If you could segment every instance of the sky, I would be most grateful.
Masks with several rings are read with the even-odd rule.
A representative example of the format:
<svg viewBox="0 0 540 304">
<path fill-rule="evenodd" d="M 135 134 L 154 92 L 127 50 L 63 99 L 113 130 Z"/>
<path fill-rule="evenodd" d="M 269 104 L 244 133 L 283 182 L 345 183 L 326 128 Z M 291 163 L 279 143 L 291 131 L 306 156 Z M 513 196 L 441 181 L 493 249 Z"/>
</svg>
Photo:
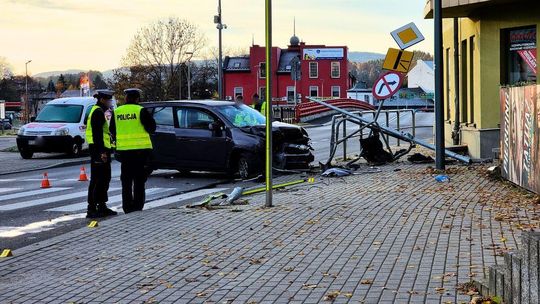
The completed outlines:
<svg viewBox="0 0 540 304">
<path fill-rule="evenodd" d="M 207 39 L 209 48 L 217 46 L 217 31 L 212 20 L 217 11 L 217 0 L 94 0 L 90 1 L 70 0 L 0 0 L 0 57 L 6 57 L 16 73 L 24 73 L 26 60 L 33 60 L 28 66 L 30 75 L 43 72 L 72 69 L 84 69 L 105 70 L 119 67 L 121 59 L 138 29 L 157 20 L 172 17 L 187 19 L 198 26 Z M 296 17 L 296 35 L 308 44 L 347 45 L 350 51 L 359 51 L 385 53 L 388 48 L 397 46 L 388 33 L 410 22 L 415 22 L 426 37 L 425 41 L 412 48 L 431 52 L 433 41 L 432 21 L 422 19 L 426 0 L 273 0 L 273 46 L 286 47 L 293 32 L 293 21 Z M 251 45 L 253 36 L 256 44 L 264 45 L 264 0 L 222 0 L 223 21 L 228 27 L 224 32 L 224 47 L 232 49 L 246 49 Z"/>
</svg>

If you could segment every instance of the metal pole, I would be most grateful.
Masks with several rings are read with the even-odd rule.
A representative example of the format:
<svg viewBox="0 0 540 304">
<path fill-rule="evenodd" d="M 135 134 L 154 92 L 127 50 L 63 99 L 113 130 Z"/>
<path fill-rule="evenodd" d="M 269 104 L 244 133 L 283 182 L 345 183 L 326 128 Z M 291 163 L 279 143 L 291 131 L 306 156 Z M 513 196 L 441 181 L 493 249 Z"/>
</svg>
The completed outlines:
<svg viewBox="0 0 540 304">
<path fill-rule="evenodd" d="M 191 77 L 190 72 L 191 74 L 190 67 L 190 62 L 188 59 L 187 74 L 188 96 L 188 100 L 191 100 Z"/>
<path fill-rule="evenodd" d="M 455 97 L 454 101 L 455 113 L 453 133 L 452 136 L 454 145 L 459 145 L 460 141 L 460 136 L 459 132 L 460 128 L 460 98 L 459 96 L 460 92 L 459 73 L 460 75 L 459 58 L 459 25 L 458 18 L 454 18 L 454 70 L 455 92 Z"/>
<path fill-rule="evenodd" d="M 25 63 L 25 97 L 27 117 L 27 123 L 31 122 L 30 121 L 30 104 L 29 100 L 28 83 L 28 64 L 33 60 L 30 60 Z"/>
<path fill-rule="evenodd" d="M 272 0 L 265 0 L 265 19 L 266 41 L 266 97 L 267 101 L 266 112 L 266 202 L 265 207 L 272 207 L 272 172 L 272 159 L 273 155 L 272 150 L 272 120 L 273 122 L 272 113 L 272 47 Z"/>
<path fill-rule="evenodd" d="M 219 36 L 219 43 L 218 74 L 218 92 L 219 98 L 220 100 L 224 100 L 223 91 L 223 73 L 222 52 L 222 34 L 223 26 L 222 19 L 221 4 L 221 0 L 218 0 L 218 10 L 219 22 L 218 26 Z"/>
<path fill-rule="evenodd" d="M 181 78 L 182 74 L 182 64 L 180 64 L 179 67 L 179 100 L 182 100 L 182 76 Z"/>
<path fill-rule="evenodd" d="M 346 161 L 347 159 L 347 138 L 347 126 L 346 121 L 347 123 L 346 117 L 344 117 L 343 126 L 343 138 L 345 139 L 343 143 L 343 160 Z"/>
<path fill-rule="evenodd" d="M 436 135 L 435 140 L 436 168 L 440 170 L 445 170 L 445 153 L 444 130 L 444 106 L 443 85 L 443 43 L 442 20 L 442 0 L 433 0 L 434 6 L 434 25 L 435 47 L 434 45 L 435 54 L 434 58 L 435 64 L 435 123 L 435 131 Z"/>
</svg>

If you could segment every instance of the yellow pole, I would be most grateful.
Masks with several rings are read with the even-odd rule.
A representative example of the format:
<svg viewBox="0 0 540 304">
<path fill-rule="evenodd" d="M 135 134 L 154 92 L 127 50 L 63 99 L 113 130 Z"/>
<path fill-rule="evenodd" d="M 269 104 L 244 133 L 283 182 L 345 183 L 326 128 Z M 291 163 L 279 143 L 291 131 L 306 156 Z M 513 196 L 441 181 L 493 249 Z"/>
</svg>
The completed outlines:
<svg viewBox="0 0 540 304">
<path fill-rule="evenodd" d="M 271 0 L 265 0 L 265 21 L 266 43 L 266 105 L 266 169 L 266 207 L 272 207 L 272 188 L 272 160 L 273 156 L 272 149 L 272 123 L 273 119 L 272 102 L 272 59 L 272 9 Z"/>
</svg>

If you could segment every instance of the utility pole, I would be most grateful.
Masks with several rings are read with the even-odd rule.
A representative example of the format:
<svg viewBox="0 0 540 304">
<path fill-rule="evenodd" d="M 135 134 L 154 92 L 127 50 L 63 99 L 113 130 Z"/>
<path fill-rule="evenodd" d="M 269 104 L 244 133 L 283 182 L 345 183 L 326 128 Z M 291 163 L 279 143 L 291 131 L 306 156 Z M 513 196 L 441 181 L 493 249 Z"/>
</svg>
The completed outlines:
<svg viewBox="0 0 540 304">
<path fill-rule="evenodd" d="M 32 60 L 28 60 L 25 64 L 25 98 L 27 117 L 27 123 L 31 122 L 30 121 L 30 104 L 29 100 L 28 81 L 28 64 L 32 62 Z"/>
<path fill-rule="evenodd" d="M 445 151 L 444 128 L 444 107 L 443 84 L 443 43 L 442 20 L 442 0 L 433 0 L 434 24 L 434 30 L 435 44 L 434 48 L 435 74 L 435 140 L 436 152 L 436 168 L 440 170 L 445 170 Z"/>
<path fill-rule="evenodd" d="M 191 75 L 190 62 L 194 54 L 193 52 L 186 52 L 185 54 L 190 56 L 187 61 L 187 77 L 188 95 L 188 100 L 191 100 Z"/>
<path fill-rule="evenodd" d="M 266 201 L 265 206 L 270 207 L 274 206 L 272 202 L 273 198 L 272 194 L 273 186 L 272 173 L 273 175 L 273 166 L 272 162 L 273 158 L 272 147 L 272 124 L 273 120 L 272 95 L 272 9 L 271 0 L 265 0 L 265 21 L 266 43 L 266 104 L 267 102 L 266 110 Z"/>
<path fill-rule="evenodd" d="M 227 25 L 223 24 L 222 21 L 221 0 L 218 0 L 218 15 L 214 16 L 214 23 L 216 24 L 216 28 L 218 29 L 219 36 L 218 49 L 219 47 L 218 62 L 218 91 L 219 99 L 222 100 L 224 99 L 223 92 L 223 73 L 222 50 L 222 30 L 227 28 Z"/>
</svg>

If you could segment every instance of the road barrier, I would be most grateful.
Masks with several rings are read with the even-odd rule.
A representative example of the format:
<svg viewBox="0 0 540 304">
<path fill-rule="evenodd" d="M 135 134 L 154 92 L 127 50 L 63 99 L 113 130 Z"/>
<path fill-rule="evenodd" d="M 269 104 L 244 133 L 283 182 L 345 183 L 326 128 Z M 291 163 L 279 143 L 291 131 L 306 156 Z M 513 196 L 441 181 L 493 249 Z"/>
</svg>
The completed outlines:
<svg viewBox="0 0 540 304">
<path fill-rule="evenodd" d="M 299 104 L 296 108 L 296 118 L 298 122 L 303 122 L 325 116 L 329 113 L 333 113 L 334 111 L 325 106 L 312 101 Z M 346 109 L 355 111 L 361 110 L 372 111 L 376 110 L 374 106 L 368 103 L 354 99 L 334 99 L 330 100 L 326 100 L 325 103 L 329 104 L 335 107 L 342 109 Z"/>
</svg>

